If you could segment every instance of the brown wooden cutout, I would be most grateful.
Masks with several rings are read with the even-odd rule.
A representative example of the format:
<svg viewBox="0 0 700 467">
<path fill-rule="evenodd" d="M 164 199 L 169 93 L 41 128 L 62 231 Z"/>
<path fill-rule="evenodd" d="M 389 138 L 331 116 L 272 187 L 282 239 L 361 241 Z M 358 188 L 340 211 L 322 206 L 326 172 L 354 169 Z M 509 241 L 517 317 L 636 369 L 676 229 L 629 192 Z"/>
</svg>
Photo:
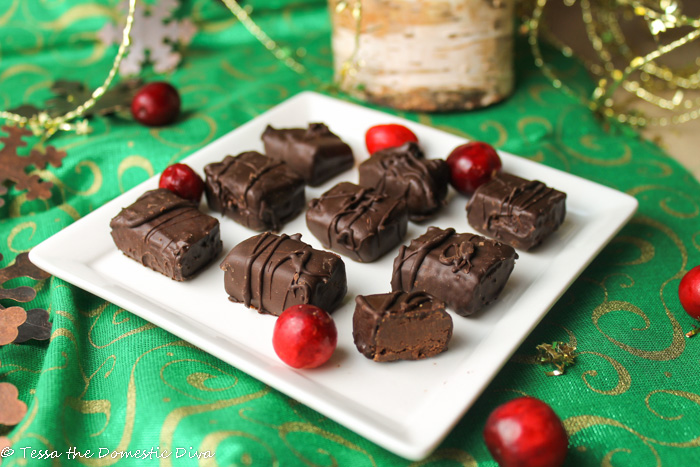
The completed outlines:
<svg viewBox="0 0 700 467">
<path fill-rule="evenodd" d="M 18 328 L 27 320 L 27 314 L 23 308 L 18 306 L 14 306 L 0 310 L 0 346 L 10 344 L 17 338 L 19 333 Z"/>
<path fill-rule="evenodd" d="M 36 292 L 32 287 L 24 286 L 9 289 L 3 288 L 3 284 L 15 278 L 22 277 L 29 277 L 38 280 L 46 279 L 51 276 L 31 263 L 28 257 L 28 252 L 18 254 L 14 263 L 0 270 L 0 299 L 10 299 L 15 301 L 24 303 L 32 300 L 36 297 Z M 3 257 L 0 253 L 0 262 Z"/>
<path fill-rule="evenodd" d="M 0 424 L 10 426 L 16 425 L 23 419 L 27 412 L 27 405 L 22 401 L 17 398 L 19 394 L 17 389 L 12 383 L 2 382 L 0 385 Z"/>
<path fill-rule="evenodd" d="M 27 199 L 32 200 L 38 198 L 47 199 L 51 198 L 51 191 L 52 183 L 41 180 L 37 174 L 31 175 L 25 171 L 32 166 L 38 169 L 44 169 L 48 163 L 55 167 L 60 167 L 62 159 L 66 156 L 66 152 L 57 150 L 52 146 L 47 146 L 43 153 L 35 149 L 31 150 L 29 156 L 20 156 L 17 151 L 18 148 L 28 145 L 22 138 L 33 134 L 27 128 L 13 127 L 5 125 L 1 129 L 8 135 L 0 139 L 4 145 L 0 150 L 0 195 L 6 194 L 7 188 L 2 185 L 7 181 L 15 182 L 15 188 L 20 191 L 27 190 Z M 4 206 L 4 200 L 0 197 L 0 206 Z"/>
<path fill-rule="evenodd" d="M 51 334 L 52 326 L 49 320 L 49 313 L 45 310 L 37 308 L 25 311 L 27 316 L 25 322 L 20 325 L 18 329 L 18 334 L 13 343 L 22 343 L 31 340 L 46 340 L 50 338 Z"/>
</svg>

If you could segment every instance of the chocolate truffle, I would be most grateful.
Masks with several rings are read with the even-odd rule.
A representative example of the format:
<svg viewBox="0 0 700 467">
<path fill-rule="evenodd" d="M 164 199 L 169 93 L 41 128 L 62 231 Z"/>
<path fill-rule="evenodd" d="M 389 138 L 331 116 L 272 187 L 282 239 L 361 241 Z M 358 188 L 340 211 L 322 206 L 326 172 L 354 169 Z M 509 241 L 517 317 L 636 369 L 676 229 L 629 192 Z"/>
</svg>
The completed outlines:
<svg viewBox="0 0 700 467">
<path fill-rule="evenodd" d="M 266 154 L 271 158 L 285 162 L 305 179 L 307 184 L 313 187 L 318 186 L 333 177 L 353 167 L 354 159 L 351 148 L 336 135 L 331 132 L 324 123 L 310 123 L 308 128 L 276 129 L 268 125 L 262 136 Z"/>
<path fill-rule="evenodd" d="M 319 307 L 330 313 L 340 305 L 347 291 L 347 284 L 345 266 L 341 258 L 335 254 L 315 249 L 300 240 L 301 234 L 289 236 L 285 234 L 279 235 L 266 232 L 245 240 L 232 249 L 221 264 L 221 268 L 224 272 L 224 285 L 231 301 L 242 303 L 261 312 L 278 316 L 288 307 L 300 304 L 311 304 Z"/>
<path fill-rule="evenodd" d="M 470 233 L 457 233 L 451 228 L 445 230 L 435 227 L 430 227 L 425 234 L 411 241 L 408 247 L 402 246 L 394 263 L 391 283 L 393 291 L 425 291 L 446 302 L 449 307 L 462 316 L 467 316 L 478 311 L 496 299 L 504 287 L 513 269 L 515 260 L 518 256 L 513 248 L 500 242 Z"/>
<path fill-rule="evenodd" d="M 400 360 L 416 360 L 434 356 L 446 350 L 453 331 L 453 323 L 451 317 L 445 310 L 445 303 L 424 292 L 419 291 L 411 292 L 396 291 L 391 293 L 380 294 L 356 297 L 356 306 L 353 317 L 353 335 L 355 344 L 359 351 L 368 358 L 380 362 Z"/>
<path fill-rule="evenodd" d="M 349 182 L 342 182 L 323 194 L 320 198 L 312 200 L 306 213 L 306 223 L 311 233 L 320 241 L 324 248 L 331 249 L 356 261 L 365 262 L 372 262 L 402 242 L 406 232 L 408 219 L 404 200 L 381 194 L 370 188 L 364 188 Z"/>
<path fill-rule="evenodd" d="M 558 229 L 564 220 L 566 212 L 566 194 L 548 187 L 541 182 L 528 180 L 506 173 L 502 173 L 476 189 L 467 207 L 467 218 L 469 223 L 476 231 L 495 238 L 516 248 L 528 250 L 540 244 L 545 238 Z"/>
<path fill-rule="evenodd" d="M 187 280 L 219 254 L 222 248 L 218 220 L 199 211 L 195 203 L 181 198 L 167 189 L 157 189 L 145 193 L 133 204 L 123 209 L 110 223 L 112 237 L 117 247 L 127 256 L 150 268 L 178 281 Z"/>
<path fill-rule="evenodd" d="M 423 221 L 433 216 L 445 203 L 450 175 L 449 167 L 443 159 L 425 159 L 423 153 L 417 144 L 412 141 L 399 147 L 386 149 L 376 152 L 359 166 L 359 184 L 368 187 L 373 187 L 379 191 L 390 196 L 403 198 L 406 200 L 410 221 Z"/>
<path fill-rule="evenodd" d="M 271 159 L 257 152 L 251 151 L 235 156 L 226 156 L 222 162 L 208 164 L 204 170 L 206 176 L 205 189 L 208 203 L 210 208 L 253 230 L 260 231 L 270 230 L 277 231 L 287 222 L 299 214 L 303 209 L 305 202 L 304 183 L 301 177 L 282 162 Z"/>
</svg>

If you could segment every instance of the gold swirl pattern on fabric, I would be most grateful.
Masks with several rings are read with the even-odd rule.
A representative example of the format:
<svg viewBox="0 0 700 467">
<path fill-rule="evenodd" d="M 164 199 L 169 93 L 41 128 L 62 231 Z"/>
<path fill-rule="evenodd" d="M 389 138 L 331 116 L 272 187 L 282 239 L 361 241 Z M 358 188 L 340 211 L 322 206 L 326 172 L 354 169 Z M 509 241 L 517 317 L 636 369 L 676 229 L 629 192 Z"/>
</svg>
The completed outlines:
<svg viewBox="0 0 700 467">
<path fill-rule="evenodd" d="M 677 390 L 659 389 L 650 392 L 645 398 L 645 402 L 647 409 L 660 419 L 667 421 L 677 421 L 683 419 L 684 415 L 680 414 L 675 416 L 665 416 L 661 414 L 656 410 L 651 407 L 651 401 L 652 397 L 658 394 L 664 394 L 679 397 L 687 400 L 697 405 L 700 405 L 700 395 L 694 393 Z M 670 404 L 664 404 L 659 401 L 658 406 L 664 408 L 668 408 Z M 700 437 L 691 442 L 694 444 L 700 445 Z"/>
<path fill-rule="evenodd" d="M 31 241 L 37 229 L 36 223 L 32 221 L 28 221 L 20 223 L 11 229 L 7 239 L 7 246 L 12 252 L 16 253 L 20 253 L 29 251 L 33 245 Z M 15 238 L 27 230 L 31 230 L 29 237 L 25 239 L 29 246 L 21 247 L 15 247 Z"/>
<path fill-rule="evenodd" d="M 650 360 L 663 361 L 676 359 L 682 354 L 686 344 L 684 333 L 680 324 L 666 303 L 664 296 L 664 289 L 669 283 L 678 279 L 683 275 L 688 258 L 687 251 L 683 243 L 674 231 L 659 222 L 643 216 L 637 216 L 630 223 L 654 228 L 666 235 L 677 247 L 681 260 L 681 266 L 679 270 L 661 284 L 659 291 L 659 297 L 671 327 L 671 343 L 663 350 L 648 350 L 634 347 L 618 340 L 606 333 L 601 327 L 599 322 L 601 318 L 609 313 L 617 311 L 632 312 L 644 320 L 645 328 L 631 330 L 636 331 L 644 331 L 650 328 L 651 322 L 647 314 L 639 307 L 631 303 L 620 300 L 610 300 L 604 284 L 600 284 L 605 294 L 604 301 L 594 309 L 591 318 L 593 323 L 599 331 L 603 335 L 611 342 L 620 348 L 636 356 Z"/>
<path fill-rule="evenodd" d="M 126 399 L 126 406 L 124 410 L 124 426 L 119 440 L 116 446 L 112 448 L 108 446 L 101 446 L 109 449 L 112 451 L 127 451 L 130 444 L 134 427 L 136 414 L 136 405 L 137 391 L 135 377 L 135 371 L 139 363 L 144 357 L 152 352 L 168 347 L 175 346 L 190 346 L 183 341 L 176 341 L 160 345 L 146 351 L 136 358 L 132 366 L 127 388 Z M 102 458 L 87 458 L 79 457 L 77 462 L 90 466 L 96 466 L 100 467 L 112 465 L 120 460 L 119 457 L 106 456 Z M 69 445 L 75 445 L 69 439 L 64 428 L 64 440 Z"/>
<path fill-rule="evenodd" d="M 617 261 L 613 264 L 622 265 L 635 265 L 644 264 L 652 260 L 655 255 L 655 248 L 652 242 L 636 237 L 623 235 L 619 235 L 610 242 L 611 247 L 618 244 L 628 244 L 632 245 L 638 249 L 639 255 L 637 258 L 625 261 Z M 615 257 L 625 256 L 616 252 Z"/>
<path fill-rule="evenodd" d="M 127 337 L 147 331 L 156 327 L 154 324 L 147 322 L 136 328 L 124 332 L 116 337 L 112 338 L 109 342 L 102 344 L 95 343 L 93 339 L 93 332 L 100 320 L 102 313 L 101 311 L 96 317 L 96 318 L 91 325 L 88 331 L 88 340 L 94 348 L 103 349 L 110 346 L 119 341 Z M 118 323 L 115 322 L 115 317 L 125 310 L 119 309 L 114 312 L 112 319 L 112 323 L 115 327 L 128 322 L 131 320 L 131 316 L 127 316 L 124 320 Z"/>
<path fill-rule="evenodd" d="M 237 430 L 222 430 L 220 431 L 214 431 L 206 435 L 203 439 L 199 447 L 199 452 L 204 452 L 208 451 L 214 453 L 222 442 L 229 438 L 246 439 L 254 442 L 265 449 L 265 452 L 269 455 L 269 459 L 260 459 L 252 456 L 247 451 L 241 455 L 240 464 L 245 466 L 268 465 L 274 467 L 282 466 L 274 450 L 270 445 L 252 434 Z M 218 467 L 222 465 L 217 462 L 216 457 L 200 458 L 199 467 Z"/>
<path fill-rule="evenodd" d="M 177 427 L 182 420 L 192 415 L 215 411 L 245 403 L 263 397 L 269 393 L 271 389 L 267 387 L 256 392 L 228 399 L 225 399 L 206 404 L 201 404 L 190 406 L 183 406 L 173 410 L 166 416 L 161 429 L 160 438 L 160 447 L 162 451 L 165 450 L 172 452 L 173 448 L 172 440 Z M 169 457 L 161 459 L 160 465 L 163 467 L 173 466 L 172 459 Z"/>
<path fill-rule="evenodd" d="M 598 356 L 609 362 L 617 373 L 617 383 L 614 388 L 607 390 L 597 389 L 590 384 L 588 377 L 597 377 L 599 374 L 597 370 L 587 370 L 580 376 L 588 388 L 597 393 L 605 395 L 613 395 L 615 396 L 623 394 L 630 389 L 632 381 L 631 377 L 627 369 L 621 364 L 610 356 L 591 351 L 583 351 L 578 352 L 578 356 L 589 354 Z M 606 380 L 609 378 L 601 377 L 602 380 Z"/>
<path fill-rule="evenodd" d="M 689 219 L 697 217 L 700 212 L 700 207 L 689 194 L 683 191 L 660 185 L 646 185 L 636 187 L 627 191 L 628 194 L 636 197 L 642 193 L 651 191 L 656 192 L 671 192 L 674 196 L 673 200 L 677 202 L 679 198 L 685 200 L 691 208 L 692 210 L 681 211 L 670 206 L 668 196 L 664 197 L 658 201 L 658 204 L 664 212 L 672 216 L 683 219 Z"/>
<path fill-rule="evenodd" d="M 416 462 L 410 464 L 409 467 L 424 467 L 437 462 L 439 466 L 446 461 L 451 461 L 463 467 L 477 467 L 478 463 L 472 455 L 465 451 L 453 448 L 440 448 L 424 460 Z"/>
<path fill-rule="evenodd" d="M 191 369 L 195 365 L 203 365 L 208 367 L 208 371 L 214 370 L 221 374 L 218 375 L 207 372 L 199 371 L 191 373 L 186 376 L 186 381 L 188 385 L 200 391 L 217 393 L 234 388 L 238 383 L 238 377 L 231 373 L 225 371 L 216 366 L 202 360 L 189 358 L 187 359 L 181 359 L 170 361 L 163 365 L 160 370 L 160 380 L 167 386 L 189 398 L 205 402 L 209 400 L 187 392 L 167 380 L 166 375 L 166 371 L 171 365 L 176 365 Z M 223 386 L 214 388 L 206 385 L 206 381 L 221 377 L 222 381 L 231 378 L 232 382 Z M 173 370 L 177 373 L 177 369 Z"/>
<path fill-rule="evenodd" d="M 137 155 L 131 155 L 124 158 L 120 163 L 117 169 L 117 173 L 119 188 L 122 193 L 125 191 L 123 183 L 123 175 L 129 170 L 133 168 L 138 168 L 144 170 L 149 177 L 154 176 L 154 170 L 151 162 L 143 156 Z"/>
</svg>

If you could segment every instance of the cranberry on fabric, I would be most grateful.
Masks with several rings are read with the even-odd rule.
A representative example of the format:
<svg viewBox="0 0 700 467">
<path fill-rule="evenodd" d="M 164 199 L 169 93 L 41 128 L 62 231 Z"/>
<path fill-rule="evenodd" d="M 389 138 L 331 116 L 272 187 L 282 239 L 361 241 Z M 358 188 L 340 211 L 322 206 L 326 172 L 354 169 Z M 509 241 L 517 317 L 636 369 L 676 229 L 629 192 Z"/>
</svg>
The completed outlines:
<svg viewBox="0 0 700 467">
<path fill-rule="evenodd" d="M 562 465 L 566 457 L 568 445 L 568 438 L 561 421 L 549 405 L 538 399 L 531 397 L 520 397 L 499 406 L 488 417 L 483 434 L 485 442 L 491 454 L 501 467 L 558 467 Z"/>
<path fill-rule="evenodd" d="M 694 267 L 684 275 L 680 283 L 678 292 L 680 302 L 686 313 L 695 319 L 700 321 L 700 265 Z"/>
<path fill-rule="evenodd" d="M 178 163 L 167 167 L 161 175 L 159 182 L 159 188 L 164 188 L 169 190 L 181 197 L 198 203 L 201 199 L 204 188 L 204 183 L 201 177 L 195 171 L 185 164 Z"/>
<path fill-rule="evenodd" d="M 380 150 L 400 146 L 408 142 L 418 142 L 417 136 L 409 129 L 403 125 L 395 124 L 383 124 L 374 126 L 368 129 L 365 136 L 366 146 L 370 155 Z"/>
<path fill-rule="evenodd" d="M 500 158 L 494 148 L 487 143 L 474 141 L 456 147 L 450 154 L 446 160 L 451 172 L 451 183 L 456 190 L 462 194 L 469 195 L 473 193 L 477 188 L 491 179 L 497 172 L 501 170 L 502 164 Z"/>
<path fill-rule="evenodd" d="M 144 125 L 151 126 L 161 126 L 170 124 L 177 120 L 180 112 L 181 102 L 179 93 L 176 88 L 166 82 L 152 82 L 142 87 L 135 95 L 132 100 L 131 107 L 131 112 L 135 120 Z"/>
<path fill-rule="evenodd" d="M 289 307 L 278 317 L 274 327 L 272 341 L 274 350 L 282 361 L 293 368 L 315 368 L 329 360 L 337 345 L 337 332 L 335 324 L 332 318 L 327 312 L 316 306 L 303 304 Z"/>
</svg>

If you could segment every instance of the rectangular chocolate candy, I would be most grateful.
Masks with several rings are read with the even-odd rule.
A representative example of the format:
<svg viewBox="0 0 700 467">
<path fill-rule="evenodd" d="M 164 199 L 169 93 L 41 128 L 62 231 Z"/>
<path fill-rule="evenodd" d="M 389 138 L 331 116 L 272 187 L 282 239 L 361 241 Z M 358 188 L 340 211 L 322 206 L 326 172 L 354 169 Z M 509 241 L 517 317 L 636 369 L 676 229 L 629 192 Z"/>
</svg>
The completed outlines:
<svg viewBox="0 0 700 467">
<path fill-rule="evenodd" d="M 405 199 L 409 214 L 409 219 L 413 221 L 422 221 L 431 217 L 444 205 L 448 189 L 450 172 L 446 162 L 441 159 L 425 159 L 422 151 L 416 143 L 410 142 L 398 147 L 381 150 L 376 152 L 359 166 L 359 184 L 366 187 L 373 187 L 378 191 L 391 196 Z"/>
<path fill-rule="evenodd" d="M 267 156 L 287 163 L 293 169 L 303 177 L 307 184 L 313 187 L 320 185 L 331 178 L 353 167 L 354 161 L 352 149 L 322 123 L 310 123 L 308 128 L 276 129 L 269 125 L 261 136 Z"/>
<path fill-rule="evenodd" d="M 453 333 L 453 320 L 445 310 L 445 303 L 429 294 L 421 291 L 408 292 L 396 291 L 391 293 L 362 296 L 356 296 L 356 306 L 353 317 L 353 332 L 354 342 L 358 350 L 369 359 L 380 362 L 400 360 L 416 360 L 434 356 L 446 350 Z"/>
<path fill-rule="evenodd" d="M 457 233 L 451 228 L 445 230 L 435 227 L 430 227 L 425 234 L 411 241 L 408 247 L 402 246 L 394 262 L 391 284 L 393 290 L 416 291 L 425 291 L 446 302 L 449 307 L 462 316 L 467 316 L 476 312 L 496 299 L 504 287 L 513 269 L 515 260 L 518 256 L 513 248 L 500 242 L 470 233 Z"/>
<path fill-rule="evenodd" d="M 245 240 L 232 249 L 221 264 L 221 269 L 225 272 L 224 281 L 225 289 L 231 300 L 256 309 L 260 312 L 279 316 L 289 306 L 301 304 L 311 304 L 319 307 L 330 313 L 340 305 L 347 291 L 347 283 L 345 265 L 339 255 L 315 249 L 300 240 L 300 234 L 289 236 L 285 234 L 279 235 L 266 232 Z"/>
<path fill-rule="evenodd" d="M 257 152 L 251 151 L 242 153 L 235 157 L 227 155 L 222 162 L 208 164 L 204 170 L 206 176 L 205 189 L 208 203 L 210 208 L 253 230 L 260 231 L 270 230 L 279 231 L 285 223 L 298 215 L 303 209 L 305 202 L 304 183 L 301 177 L 285 164 L 267 157 Z"/>
<path fill-rule="evenodd" d="M 477 231 L 520 249 L 528 250 L 540 244 L 545 238 L 558 229 L 564 220 L 566 212 L 566 194 L 549 187 L 541 182 L 528 180 L 506 173 L 501 173 L 475 191 L 467 207 L 467 218 L 470 225 Z"/>
<path fill-rule="evenodd" d="M 110 221 L 111 234 L 116 245 L 125 255 L 158 272 L 178 281 L 187 280 L 219 254 L 222 248 L 218 220 L 199 211 L 194 202 L 181 198 L 167 189 L 158 189 L 144 193 L 136 202 L 125 208 Z"/>
<path fill-rule="evenodd" d="M 320 241 L 324 248 L 331 249 L 356 261 L 365 262 L 372 262 L 402 242 L 406 232 L 408 219 L 405 202 L 402 198 L 394 198 L 381 194 L 370 188 L 361 187 L 349 182 L 343 182 L 336 185 L 317 199 L 312 200 L 306 213 L 306 223 L 311 233 Z"/>
</svg>

